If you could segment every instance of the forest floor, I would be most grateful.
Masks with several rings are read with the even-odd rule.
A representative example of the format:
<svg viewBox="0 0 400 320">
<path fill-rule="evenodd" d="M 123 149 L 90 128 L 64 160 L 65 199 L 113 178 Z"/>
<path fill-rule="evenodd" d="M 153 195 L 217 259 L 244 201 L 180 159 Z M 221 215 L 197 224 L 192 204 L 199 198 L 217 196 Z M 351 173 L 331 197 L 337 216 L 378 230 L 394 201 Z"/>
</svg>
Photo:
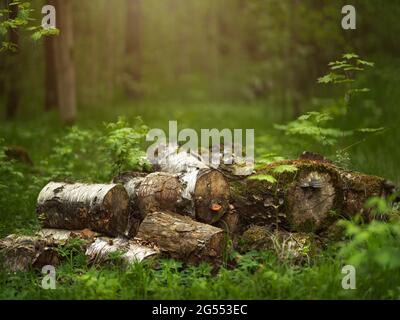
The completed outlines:
<svg viewBox="0 0 400 320">
<path fill-rule="evenodd" d="M 206 263 L 197 267 L 183 267 L 181 263 L 173 260 L 162 260 L 154 267 L 148 263 L 138 263 L 125 270 L 112 265 L 103 267 L 88 266 L 85 256 L 72 250 L 65 262 L 57 268 L 57 290 L 43 290 L 41 286 L 42 274 L 37 271 L 10 274 L 4 270 L 0 270 L 0 299 L 329 299 L 400 298 L 400 261 L 386 261 L 383 256 L 378 263 L 374 255 L 382 243 L 395 252 L 395 256 L 399 257 L 400 248 L 380 233 L 366 227 L 361 230 L 376 238 L 374 243 L 364 244 L 364 256 L 358 257 L 357 290 L 343 290 L 341 283 L 343 275 L 340 270 L 351 257 L 339 254 L 340 246 L 331 247 L 302 265 L 280 260 L 273 252 L 252 252 L 242 255 L 231 253 L 237 264 L 237 268 L 222 267 L 216 275 Z M 243 128 L 255 128 L 256 149 L 275 153 L 288 158 L 294 158 L 310 146 L 297 145 L 293 146 L 280 142 L 282 134 L 274 129 L 273 124 L 287 122 L 291 113 L 285 108 L 272 107 L 261 103 L 222 103 L 198 102 L 192 103 L 176 102 L 144 101 L 135 103 L 125 102 L 110 106 L 101 106 L 102 113 L 90 108 L 81 109 L 77 126 L 90 133 L 104 128 L 104 122 L 114 122 L 121 114 L 130 120 L 139 115 L 147 126 L 167 130 L 169 120 L 177 120 L 179 128 Z M 4 138 L 5 145 L 19 145 L 27 149 L 35 164 L 34 168 L 19 167 L 15 170 L 22 172 L 23 178 L 17 176 L 14 185 L 2 192 L 0 203 L 0 236 L 3 237 L 11 233 L 33 233 L 39 226 L 35 211 L 36 197 L 44 183 L 43 172 L 57 145 L 56 140 L 65 136 L 67 129 L 60 126 L 55 112 L 41 115 L 29 112 L 13 122 L 0 122 L 0 137 Z M 400 150 L 397 146 L 400 135 L 397 129 L 373 136 L 349 149 L 351 168 L 367 173 L 382 176 L 400 185 L 400 171 L 398 165 Z M 96 180 L 100 177 L 83 166 L 71 166 L 72 172 L 77 179 Z M 100 162 L 92 157 L 83 160 L 99 170 Z M 357 115 L 347 121 L 354 123 Z M 386 255 L 394 257 L 393 252 Z"/>
</svg>

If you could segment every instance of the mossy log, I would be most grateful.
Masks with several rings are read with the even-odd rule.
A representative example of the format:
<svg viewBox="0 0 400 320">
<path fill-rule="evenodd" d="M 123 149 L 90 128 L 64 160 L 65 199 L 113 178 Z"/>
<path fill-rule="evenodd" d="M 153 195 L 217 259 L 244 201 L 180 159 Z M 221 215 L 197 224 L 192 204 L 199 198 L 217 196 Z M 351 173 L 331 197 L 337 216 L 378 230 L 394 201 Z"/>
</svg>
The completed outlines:
<svg viewBox="0 0 400 320">
<path fill-rule="evenodd" d="M 159 251 L 157 247 L 150 243 L 142 243 L 137 240 L 129 240 L 122 238 L 109 238 L 100 235 L 87 229 L 78 231 L 65 230 L 59 229 L 43 229 L 33 236 L 26 236 L 12 235 L 0 240 L 0 251 L 2 255 L 4 266 L 9 270 L 13 272 L 22 271 L 26 271 L 32 268 L 40 268 L 46 265 L 51 265 L 55 266 L 59 265 L 63 258 L 60 254 L 60 250 L 72 239 L 81 239 L 80 249 L 88 258 L 90 264 L 103 264 L 109 262 L 111 252 L 121 252 L 120 258 L 123 264 L 127 265 L 145 260 L 159 255 Z"/>
<path fill-rule="evenodd" d="M 140 241 L 150 241 L 156 244 L 157 246 L 164 255 L 184 261 L 191 264 L 198 264 L 202 262 L 209 262 L 215 265 L 219 265 L 222 261 L 222 257 L 226 242 L 224 232 L 222 229 L 206 224 L 195 221 L 189 217 L 169 212 L 153 212 L 148 214 L 141 224 L 137 237 Z"/>
<path fill-rule="evenodd" d="M 163 211 L 171 211 L 190 216 L 201 222 L 209 223 L 213 223 L 219 220 L 229 210 L 229 187 L 223 176 L 218 171 L 206 169 L 198 172 L 186 172 L 182 174 L 178 174 L 163 172 L 154 172 L 144 177 L 139 175 L 125 173 L 125 175 L 118 177 L 113 181 L 122 182 L 129 195 L 131 211 L 136 218 L 143 219 L 148 212 Z"/>
<path fill-rule="evenodd" d="M 129 196 L 123 186 L 114 184 L 83 184 L 77 183 L 73 184 L 63 183 L 51 182 L 43 188 L 38 197 L 37 204 L 37 212 L 43 220 L 44 227 L 72 230 L 75 230 L 87 228 L 111 236 L 118 236 L 122 235 L 131 237 L 135 236 L 138 226 L 131 217 L 129 210 Z"/>
<path fill-rule="evenodd" d="M 393 185 L 382 178 L 342 169 L 327 161 L 296 160 L 275 162 L 260 169 L 253 175 L 244 179 L 230 181 L 232 199 L 232 203 L 235 209 L 239 214 L 241 231 L 245 230 L 251 225 L 267 226 L 272 225 L 283 227 L 288 230 L 303 232 L 319 232 L 325 230 L 341 217 L 348 218 L 360 213 L 367 220 L 371 219 L 369 211 L 365 209 L 365 201 L 372 196 L 386 196 L 393 192 Z M 277 181 L 273 182 L 263 178 L 267 176 L 273 176 Z"/>
</svg>

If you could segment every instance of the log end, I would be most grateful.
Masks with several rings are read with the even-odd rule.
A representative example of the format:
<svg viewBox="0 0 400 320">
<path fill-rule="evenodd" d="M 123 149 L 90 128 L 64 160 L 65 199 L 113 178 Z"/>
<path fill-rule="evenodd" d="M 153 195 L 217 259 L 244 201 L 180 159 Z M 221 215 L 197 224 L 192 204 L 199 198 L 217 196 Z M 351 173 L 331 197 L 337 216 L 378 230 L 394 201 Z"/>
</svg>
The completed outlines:
<svg viewBox="0 0 400 320">
<path fill-rule="evenodd" d="M 199 172 L 194 193 L 196 212 L 196 219 L 202 222 L 212 224 L 220 220 L 229 209 L 230 191 L 228 183 L 222 174 L 215 170 L 204 170 Z"/>
</svg>

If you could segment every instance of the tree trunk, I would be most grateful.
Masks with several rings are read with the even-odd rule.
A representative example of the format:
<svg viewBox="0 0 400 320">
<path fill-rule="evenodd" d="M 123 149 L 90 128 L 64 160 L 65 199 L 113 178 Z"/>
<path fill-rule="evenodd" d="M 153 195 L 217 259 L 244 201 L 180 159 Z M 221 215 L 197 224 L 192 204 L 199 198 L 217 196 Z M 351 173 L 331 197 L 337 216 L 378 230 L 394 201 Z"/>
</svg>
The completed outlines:
<svg viewBox="0 0 400 320">
<path fill-rule="evenodd" d="M 60 31 L 60 35 L 54 38 L 54 54 L 55 60 L 57 93 L 60 115 L 62 121 L 67 124 L 73 123 L 76 118 L 76 89 L 75 68 L 73 58 L 73 23 L 71 5 L 71 0 L 54 0 L 57 14 L 57 27 Z"/>
<path fill-rule="evenodd" d="M 57 87 L 57 79 L 55 59 L 55 42 L 56 40 L 52 37 L 46 37 L 44 40 L 45 65 L 45 101 L 44 110 L 49 111 L 54 109 L 59 106 L 59 103 Z"/>
<path fill-rule="evenodd" d="M 18 61 L 20 49 L 18 48 L 19 44 L 19 33 L 18 29 L 9 29 L 9 41 L 11 45 L 15 47 L 14 51 L 9 54 L 7 66 L 7 73 L 9 76 L 6 87 L 7 89 L 6 119 L 13 119 L 17 114 L 19 106 L 20 98 L 20 69 L 19 67 L 20 61 Z M 10 13 L 9 14 L 9 18 L 13 20 L 17 19 L 19 11 L 18 5 L 9 6 Z"/>
<path fill-rule="evenodd" d="M 126 0 L 127 11 L 126 22 L 126 46 L 125 50 L 128 61 L 126 69 L 127 78 L 126 85 L 126 92 L 129 97 L 134 98 L 141 94 L 138 87 L 141 80 L 141 32 L 141 0 Z"/>
<path fill-rule="evenodd" d="M 38 214 L 43 215 L 45 227 L 73 230 L 88 228 L 112 236 L 122 235 L 132 237 L 136 235 L 138 223 L 131 216 L 129 212 L 129 198 L 127 193 L 122 186 L 113 184 L 106 185 L 102 184 L 95 184 L 91 185 L 78 183 L 74 184 L 60 183 L 51 182 L 41 190 L 38 199 L 37 210 Z"/>
<path fill-rule="evenodd" d="M 224 250 L 226 242 L 223 230 L 209 225 L 197 222 L 188 217 L 173 213 L 158 212 L 154 212 L 148 214 L 140 226 L 137 238 L 141 240 L 150 241 L 156 244 L 162 252 L 169 257 L 179 259 L 192 264 L 198 264 L 202 262 L 209 262 L 215 265 L 221 264 Z"/>
<path fill-rule="evenodd" d="M 240 216 L 241 231 L 246 230 L 250 225 L 269 226 L 281 226 L 288 230 L 302 232 L 320 232 L 329 228 L 334 222 L 343 217 L 352 217 L 360 212 L 367 221 L 371 219 L 369 211 L 364 208 L 367 199 L 373 196 L 386 196 L 393 192 L 393 186 L 382 178 L 345 170 L 337 167 L 329 162 L 305 160 L 292 160 L 273 163 L 260 170 L 254 175 L 245 179 L 230 182 L 233 206 Z M 276 173 L 276 168 L 288 165 L 297 169 L 281 173 Z M 272 175 L 277 180 L 275 184 L 262 179 L 264 175 Z"/>
</svg>

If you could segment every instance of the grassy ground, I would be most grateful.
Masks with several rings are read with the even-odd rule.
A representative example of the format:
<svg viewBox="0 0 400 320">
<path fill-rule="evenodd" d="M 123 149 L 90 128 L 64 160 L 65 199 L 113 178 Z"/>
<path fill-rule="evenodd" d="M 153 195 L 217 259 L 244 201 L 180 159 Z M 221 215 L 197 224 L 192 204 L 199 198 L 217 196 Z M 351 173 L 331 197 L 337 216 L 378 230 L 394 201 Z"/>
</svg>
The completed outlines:
<svg viewBox="0 0 400 320">
<path fill-rule="evenodd" d="M 374 263 L 374 258 L 370 258 L 367 244 L 366 258 L 362 262 L 356 290 L 343 290 L 341 286 L 341 269 L 347 257 L 339 258 L 336 250 L 332 248 L 302 266 L 280 261 L 272 252 L 251 253 L 234 257 L 239 266 L 235 269 L 223 268 L 215 275 L 208 265 L 203 265 L 197 268 L 183 268 L 177 261 L 165 260 L 156 263 L 156 267 L 145 264 L 135 264 L 127 270 L 117 267 L 90 268 L 81 254 L 77 254 L 57 269 L 57 289 L 46 291 L 40 287 L 42 275 L 36 271 L 11 275 L 4 270 L 0 270 L 0 298 L 5 299 L 168 299 L 269 299 L 400 298 L 400 274 L 396 268 Z M 79 128 L 94 131 L 103 130 L 103 122 L 115 121 L 121 114 L 132 120 L 139 114 L 150 128 L 166 128 L 169 120 L 177 120 L 180 128 L 254 128 L 256 132 L 256 147 L 277 152 L 286 157 L 293 157 L 305 147 L 301 145 L 291 146 L 285 144 L 280 133 L 273 129 L 273 124 L 287 121 L 290 116 L 288 109 L 263 103 L 227 103 L 142 101 L 134 103 L 122 102 L 96 109 L 92 108 L 80 109 Z M 21 171 L 25 177 L 15 177 L 15 182 L 1 192 L 0 207 L 0 236 L 17 232 L 30 233 L 39 227 L 35 214 L 35 205 L 37 194 L 45 183 L 46 160 L 50 158 L 56 145 L 56 139 L 64 136 L 67 129 L 60 127 L 55 113 L 41 114 L 29 112 L 14 122 L 1 122 L 0 133 L 7 145 L 21 145 L 28 150 L 37 166 L 33 169 L 17 166 L 16 170 Z M 380 175 L 400 183 L 400 172 L 397 168 L 400 152 L 397 146 L 400 137 L 396 120 L 391 117 L 380 117 L 378 122 L 391 118 L 389 125 L 392 129 L 381 135 L 372 137 L 350 149 L 352 167 L 367 173 Z M 94 164 L 88 172 L 84 165 L 73 167 L 74 176 L 97 180 L 96 170 L 103 171 L 98 160 L 88 157 L 78 161 Z M 347 121 L 354 124 L 359 114 L 350 114 Z"/>
</svg>

